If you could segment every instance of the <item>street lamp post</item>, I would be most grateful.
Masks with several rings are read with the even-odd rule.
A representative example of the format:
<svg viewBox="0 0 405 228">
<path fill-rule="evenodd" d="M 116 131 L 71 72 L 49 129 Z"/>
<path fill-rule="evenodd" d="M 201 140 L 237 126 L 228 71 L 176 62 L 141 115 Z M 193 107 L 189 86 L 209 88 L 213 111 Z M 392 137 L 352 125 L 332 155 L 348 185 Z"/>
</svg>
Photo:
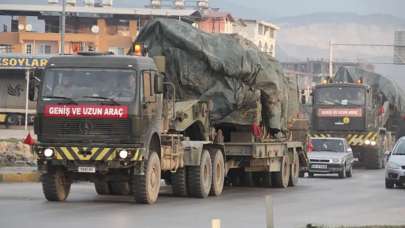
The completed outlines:
<svg viewBox="0 0 405 228">
<path fill-rule="evenodd" d="M 65 40 L 65 23 L 66 7 L 65 0 L 62 0 L 62 7 L 60 29 L 60 52 L 63 56 L 65 48 L 64 42 Z"/>
</svg>

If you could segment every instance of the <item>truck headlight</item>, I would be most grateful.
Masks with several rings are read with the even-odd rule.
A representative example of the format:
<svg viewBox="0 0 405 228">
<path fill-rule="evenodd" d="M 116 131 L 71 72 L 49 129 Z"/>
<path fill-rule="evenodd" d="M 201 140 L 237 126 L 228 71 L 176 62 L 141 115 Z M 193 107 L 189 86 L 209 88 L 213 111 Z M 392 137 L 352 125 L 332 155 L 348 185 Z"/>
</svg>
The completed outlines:
<svg viewBox="0 0 405 228">
<path fill-rule="evenodd" d="M 371 143 L 371 141 L 370 140 L 366 140 L 364 141 L 365 145 L 370 145 Z"/>
<path fill-rule="evenodd" d="M 48 158 L 52 157 L 54 154 L 54 153 L 53 149 L 49 148 L 48 148 L 44 150 L 44 156 Z"/>
<path fill-rule="evenodd" d="M 387 163 L 387 168 L 390 169 L 400 169 L 401 166 L 398 164 L 394 162 L 390 161 Z"/>
<path fill-rule="evenodd" d="M 369 143 L 373 146 L 377 145 L 376 144 L 376 141 L 372 141 Z"/>
<path fill-rule="evenodd" d="M 124 149 L 124 150 L 119 151 L 119 157 L 122 159 L 126 159 L 128 157 L 129 153 L 128 151 Z"/>
</svg>

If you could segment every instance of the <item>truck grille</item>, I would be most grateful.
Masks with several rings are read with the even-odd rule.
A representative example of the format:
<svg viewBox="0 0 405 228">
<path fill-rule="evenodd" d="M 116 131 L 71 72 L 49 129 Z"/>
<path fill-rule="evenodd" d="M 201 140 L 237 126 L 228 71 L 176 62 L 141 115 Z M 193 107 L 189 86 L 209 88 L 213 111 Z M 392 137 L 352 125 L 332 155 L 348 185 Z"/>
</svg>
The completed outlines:
<svg viewBox="0 0 405 228">
<path fill-rule="evenodd" d="M 42 128 L 42 133 L 49 135 L 53 134 L 60 135 L 118 135 L 130 135 L 130 119 L 121 120 L 123 119 L 68 119 L 46 118 L 48 119 L 43 119 Z"/>
</svg>

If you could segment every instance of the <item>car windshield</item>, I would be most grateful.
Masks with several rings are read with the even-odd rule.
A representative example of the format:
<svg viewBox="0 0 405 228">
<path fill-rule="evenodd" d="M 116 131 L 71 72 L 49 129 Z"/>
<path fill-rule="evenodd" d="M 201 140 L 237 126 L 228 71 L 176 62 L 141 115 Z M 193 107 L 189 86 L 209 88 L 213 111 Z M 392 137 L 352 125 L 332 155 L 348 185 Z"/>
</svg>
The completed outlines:
<svg viewBox="0 0 405 228">
<path fill-rule="evenodd" d="M 315 103 L 319 105 L 365 105 L 365 91 L 363 88 L 353 87 L 343 87 L 326 87 L 317 89 L 315 95 Z"/>
<path fill-rule="evenodd" d="M 401 140 L 399 141 L 398 141 L 394 149 L 392 154 L 395 155 L 405 155 L 405 140 Z"/>
<path fill-rule="evenodd" d="M 110 69 L 99 69 L 80 68 L 76 69 L 48 69 L 45 73 L 42 91 L 42 97 L 45 99 L 50 99 L 61 98 L 66 100 L 85 99 L 97 99 L 113 101 L 133 101 L 135 94 L 135 71 L 130 70 Z"/>
<path fill-rule="evenodd" d="M 313 147 L 313 151 L 322 152 L 344 152 L 344 144 L 343 140 L 337 139 L 312 139 L 311 142 Z"/>
</svg>

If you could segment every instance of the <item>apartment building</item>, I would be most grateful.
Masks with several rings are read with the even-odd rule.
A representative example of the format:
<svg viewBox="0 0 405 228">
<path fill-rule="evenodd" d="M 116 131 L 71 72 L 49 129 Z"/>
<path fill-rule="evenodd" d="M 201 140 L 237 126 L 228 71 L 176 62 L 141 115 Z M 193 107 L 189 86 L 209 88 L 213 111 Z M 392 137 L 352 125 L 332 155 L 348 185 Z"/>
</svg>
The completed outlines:
<svg viewBox="0 0 405 228">
<path fill-rule="evenodd" d="M 251 41 L 263 52 L 267 53 L 275 58 L 276 52 L 275 53 L 276 42 L 276 34 L 279 29 L 279 27 L 271 23 L 263 21 L 256 20 L 242 19 L 237 19 L 233 24 L 233 32 L 238 34 Z"/>
<path fill-rule="evenodd" d="M 180 18 L 189 21 L 194 21 L 201 17 L 199 10 L 189 9 L 165 9 L 143 8 L 116 8 L 108 4 L 95 5 L 93 1 L 86 1 L 86 5 L 75 5 L 76 1 L 70 0 L 66 8 L 66 31 L 64 52 L 68 54 L 91 50 L 102 52 L 112 51 L 116 54 L 125 54 L 130 47 L 139 30 L 146 22 L 155 17 L 165 17 Z M 43 55 L 56 54 L 60 52 L 60 13 L 62 9 L 60 4 L 35 5 L 7 4 L 0 4 L 0 53 L 17 53 L 31 55 Z M 49 2 L 58 2 L 54 0 Z"/>
</svg>

